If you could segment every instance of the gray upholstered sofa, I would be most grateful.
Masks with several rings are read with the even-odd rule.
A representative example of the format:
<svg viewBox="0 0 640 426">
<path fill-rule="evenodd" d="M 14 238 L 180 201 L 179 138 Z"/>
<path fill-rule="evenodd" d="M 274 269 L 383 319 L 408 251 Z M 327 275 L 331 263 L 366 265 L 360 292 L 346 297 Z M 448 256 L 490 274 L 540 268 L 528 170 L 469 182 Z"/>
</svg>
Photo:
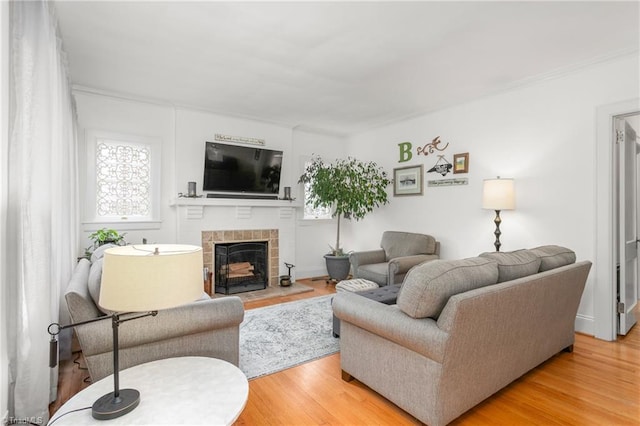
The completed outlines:
<svg viewBox="0 0 640 426">
<path fill-rule="evenodd" d="M 119 328 L 119 367 L 123 369 L 142 363 L 171 357 L 188 356 L 204 356 L 222 359 L 238 365 L 239 361 L 239 326 L 244 317 L 244 307 L 239 297 L 231 296 L 222 298 L 202 300 L 175 308 L 159 311 L 156 317 L 147 317 L 123 323 Z M 64 294 L 72 322 L 78 322 L 104 315 L 97 304 L 102 267 L 101 253 L 97 252 L 92 256 L 92 261 L 80 259 Z M 109 319 L 74 327 L 91 377 L 94 382 L 113 373 L 113 343 L 111 322 Z"/>
<path fill-rule="evenodd" d="M 439 258 L 440 248 L 440 243 L 432 236 L 424 234 L 394 231 L 384 231 L 379 249 L 356 252 L 352 252 L 349 256 L 353 277 L 366 279 L 374 282 L 381 286 L 391 285 L 402 282 L 407 272 L 414 266 L 421 263 Z"/>
<path fill-rule="evenodd" d="M 439 260 L 419 265 L 408 272 L 395 305 L 382 304 L 353 293 L 337 293 L 333 302 L 334 313 L 341 321 L 341 365 L 344 380 L 356 378 L 423 422 L 433 426 L 444 425 L 562 350 L 571 351 L 574 343 L 574 324 L 583 289 L 591 266 L 589 261 L 575 262 L 575 254 L 570 250 L 556 246 L 545 246 L 534 249 L 505 253 L 486 253 L 476 258 L 449 261 Z"/>
</svg>

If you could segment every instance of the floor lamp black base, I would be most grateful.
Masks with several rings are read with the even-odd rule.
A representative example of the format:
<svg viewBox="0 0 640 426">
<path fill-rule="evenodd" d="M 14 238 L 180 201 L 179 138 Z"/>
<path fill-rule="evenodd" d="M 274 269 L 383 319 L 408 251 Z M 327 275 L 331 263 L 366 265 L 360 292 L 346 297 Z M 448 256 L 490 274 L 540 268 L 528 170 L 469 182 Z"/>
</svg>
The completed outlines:
<svg viewBox="0 0 640 426">
<path fill-rule="evenodd" d="M 500 210 L 495 210 L 496 216 L 494 220 L 496 227 L 494 234 L 496 239 L 495 240 L 494 245 L 496 249 L 496 252 L 499 252 L 501 247 L 500 238 L 501 233 L 500 228 L 501 221 L 500 214 Z"/>
<path fill-rule="evenodd" d="M 130 412 L 137 407 L 140 401 L 140 395 L 138 391 L 134 389 L 123 389 L 119 391 L 119 395 L 116 399 L 113 392 L 104 395 L 94 402 L 92 409 L 92 417 L 99 420 L 110 420 L 124 415 Z"/>
</svg>

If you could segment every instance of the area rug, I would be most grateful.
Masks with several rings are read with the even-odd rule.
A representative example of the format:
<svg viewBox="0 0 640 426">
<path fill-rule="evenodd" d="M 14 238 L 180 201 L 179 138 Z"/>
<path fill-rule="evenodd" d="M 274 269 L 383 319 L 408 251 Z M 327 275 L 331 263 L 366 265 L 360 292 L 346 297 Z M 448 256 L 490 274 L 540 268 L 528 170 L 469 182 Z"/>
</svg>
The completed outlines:
<svg viewBox="0 0 640 426">
<path fill-rule="evenodd" d="M 331 300 L 333 295 L 325 295 L 246 311 L 244 320 L 240 327 L 240 368 L 249 379 L 266 375 L 335 353 L 339 351 L 339 339 L 332 336 L 332 315 Z"/>
</svg>

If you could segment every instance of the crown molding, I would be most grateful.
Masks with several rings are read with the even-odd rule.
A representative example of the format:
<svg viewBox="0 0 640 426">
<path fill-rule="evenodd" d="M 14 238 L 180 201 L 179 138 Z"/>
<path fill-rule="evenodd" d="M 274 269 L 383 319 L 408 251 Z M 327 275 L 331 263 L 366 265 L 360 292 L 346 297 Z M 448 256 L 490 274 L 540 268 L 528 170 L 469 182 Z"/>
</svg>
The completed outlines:
<svg viewBox="0 0 640 426">
<path fill-rule="evenodd" d="M 397 118 L 386 120 L 365 130 L 348 135 L 354 136 L 372 131 L 381 128 L 417 118 L 468 103 L 477 101 L 524 88 L 533 86 L 548 81 L 565 77 L 569 75 L 589 68 L 598 65 L 617 61 L 629 57 L 636 56 L 640 61 L 640 50 L 635 48 L 617 50 L 616 51 L 568 66 L 563 67 L 547 72 L 524 78 L 512 83 L 507 84 L 478 96 L 465 100 L 442 105 L 438 107 L 409 114 Z"/>
</svg>

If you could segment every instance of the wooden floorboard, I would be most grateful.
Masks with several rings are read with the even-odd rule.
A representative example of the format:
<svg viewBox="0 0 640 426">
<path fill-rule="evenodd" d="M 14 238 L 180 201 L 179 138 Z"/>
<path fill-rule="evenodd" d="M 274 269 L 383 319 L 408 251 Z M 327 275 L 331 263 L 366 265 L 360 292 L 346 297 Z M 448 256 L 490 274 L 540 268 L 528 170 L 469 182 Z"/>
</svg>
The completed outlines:
<svg viewBox="0 0 640 426">
<path fill-rule="evenodd" d="M 577 333 L 573 353 L 560 353 L 455 420 L 454 425 L 640 425 L 640 326 L 636 325 L 627 336 L 621 337 L 615 342 L 607 342 Z M 421 423 L 358 381 L 345 382 L 341 379 L 340 358 L 339 353 L 273 374 L 249 381 L 250 393 L 246 407 L 235 425 L 416 425 Z M 71 361 L 63 361 L 60 366 L 58 399 L 50 405 L 50 412 L 54 412 L 69 398 L 89 384 L 82 381 L 89 374 Z M 334 293 L 335 286 L 322 280 L 300 280 L 305 284 L 312 286 L 314 291 L 285 297 L 245 302 L 246 310 L 294 300 Z M 79 352 L 80 364 L 84 362 Z"/>
</svg>

